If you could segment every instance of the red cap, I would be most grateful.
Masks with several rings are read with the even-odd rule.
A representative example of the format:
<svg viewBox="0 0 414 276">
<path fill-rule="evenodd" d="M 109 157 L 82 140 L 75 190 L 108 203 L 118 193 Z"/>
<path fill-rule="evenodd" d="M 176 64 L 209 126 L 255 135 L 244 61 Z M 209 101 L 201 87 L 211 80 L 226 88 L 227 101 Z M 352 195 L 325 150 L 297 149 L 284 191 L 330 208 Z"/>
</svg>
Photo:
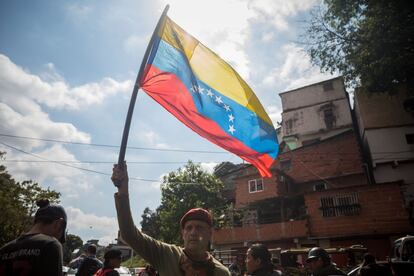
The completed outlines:
<svg viewBox="0 0 414 276">
<path fill-rule="evenodd" d="M 213 220 L 211 215 L 207 210 L 200 208 L 195 208 L 191 209 L 182 217 L 180 222 L 181 228 L 184 228 L 185 223 L 190 220 L 199 220 L 205 222 L 211 227 L 213 224 Z"/>
</svg>

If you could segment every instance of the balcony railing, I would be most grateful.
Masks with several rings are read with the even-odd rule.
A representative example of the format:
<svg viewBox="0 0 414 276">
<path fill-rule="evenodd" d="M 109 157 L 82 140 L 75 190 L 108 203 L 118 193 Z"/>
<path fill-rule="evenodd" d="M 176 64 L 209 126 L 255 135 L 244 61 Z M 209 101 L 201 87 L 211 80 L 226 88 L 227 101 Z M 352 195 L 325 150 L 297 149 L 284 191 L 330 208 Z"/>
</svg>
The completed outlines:
<svg viewBox="0 0 414 276">
<path fill-rule="evenodd" d="M 290 221 L 278 223 L 246 225 L 241 227 L 235 227 L 218 229 L 214 230 L 213 237 L 213 244 L 221 244 L 242 243 L 250 241 L 279 240 L 293 238 L 306 237 L 308 234 L 308 230 L 306 220 L 299 220 L 295 221 Z"/>
</svg>

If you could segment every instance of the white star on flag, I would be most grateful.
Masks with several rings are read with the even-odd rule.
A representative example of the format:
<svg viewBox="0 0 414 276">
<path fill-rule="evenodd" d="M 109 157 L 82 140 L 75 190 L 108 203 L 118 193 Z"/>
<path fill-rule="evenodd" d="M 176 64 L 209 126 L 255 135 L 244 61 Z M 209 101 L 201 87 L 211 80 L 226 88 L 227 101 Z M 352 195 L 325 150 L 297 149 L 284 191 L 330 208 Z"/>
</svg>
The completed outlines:
<svg viewBox="0 0 414 276">
<path fill-rule="evenodd" d="M 207 94 L 210 98 L 211 96 L 212 98 L 213 94 L 211 90 L 210 88 L 207 92 Z"/>
<path fill-rule="evenodd" d="M 203 92 L 204 90 L 205 89 L 200 86 L 198 86 L 198 92 L 201 94 L 205 94 Z"/>
<path fill-rule="evenodd" d="M 193 85 L 190 90 L 193 92 L 196 92 L 194 93 L 198 92 L 198 87 L 194 85 Z"/>
<path fill-rule="evenodd" d="M 233 125 L 231 125 L 230 124 L 229 129 L 228 131 L 232 133 L 230 134 L 232 134 L 236 131 Z"/>
<path fill-rule="evenodd" d="M 230 111 L 230 107 L 228 105 L 224 104 L 224 109 L 225 107 L 226 111 Z"/>
<path fill-rule="evenodd" d="M 229 122 L 233 122 L 235 118 L 234 117 L 231 113 L 229 116 L 228 114 L 229 120 Z"/>
<path fill-rule="evenodd" d="M 215 101 L 220 104 L 223 103 L 223 102 L 220 96 L 215 96 Z"/>
</svg>

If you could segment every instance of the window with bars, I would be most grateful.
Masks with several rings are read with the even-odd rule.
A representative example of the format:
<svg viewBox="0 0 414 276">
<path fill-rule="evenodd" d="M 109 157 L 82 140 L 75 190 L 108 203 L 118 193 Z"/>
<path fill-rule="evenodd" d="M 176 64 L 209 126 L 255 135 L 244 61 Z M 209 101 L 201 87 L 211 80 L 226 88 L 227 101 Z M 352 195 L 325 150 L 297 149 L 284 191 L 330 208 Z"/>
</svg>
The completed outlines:
<svg viewBox="0 0 414 276">
<path fill-rule="evenodd" d="M 257 179 L 250 180 L 248 181 L 249 193 L 259 192 L 264 190 L 264 188 L 263 179 L 261 178 Z"/>
<path fill-rule="evenodd" d="M 358 193 L 351 193 L 349 194 L 345 194 L 328 197 L 322 197 L 320 200 L 322 213 L 323 217 L 347 216 L 358 215 L 360 212 L 360 206 L 358 197 Z"/>
</svg>

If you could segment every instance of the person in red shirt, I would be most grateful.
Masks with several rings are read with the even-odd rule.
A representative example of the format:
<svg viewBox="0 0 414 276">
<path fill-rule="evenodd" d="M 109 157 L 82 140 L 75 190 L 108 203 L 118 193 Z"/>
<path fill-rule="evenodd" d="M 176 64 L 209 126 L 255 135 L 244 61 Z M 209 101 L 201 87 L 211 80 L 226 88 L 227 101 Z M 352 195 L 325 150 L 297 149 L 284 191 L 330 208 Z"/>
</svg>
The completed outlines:
<svg viewBox="0 0 414 276">
<path fill-rule="evenodd" d="M 114 268 L 119 268 L 122 260 L 122 253 L 120 250 L 114 249 L 109 249 L 104 255 L 104 266 L 95 273 L 94 276 L 119 276 L 118 270 L 117 272 Z"/>
</svg>

